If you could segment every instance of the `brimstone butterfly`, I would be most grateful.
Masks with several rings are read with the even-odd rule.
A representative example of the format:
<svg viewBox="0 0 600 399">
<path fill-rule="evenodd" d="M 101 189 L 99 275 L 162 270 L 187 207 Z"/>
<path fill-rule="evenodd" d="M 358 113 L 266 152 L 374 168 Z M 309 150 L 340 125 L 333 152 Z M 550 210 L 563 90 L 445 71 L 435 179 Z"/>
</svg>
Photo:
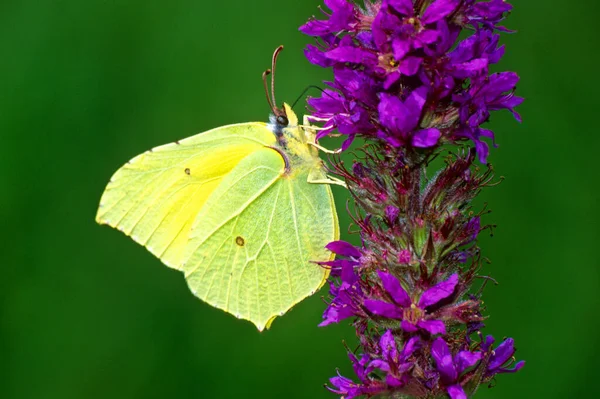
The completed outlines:
<svg viewBox="0 0 600 399">
<path fill-rule="evenodd" d="M 282 109 L 275 108 L 273 95 L 273 115 L 269 124 L 256 122 L 223 126 L 179 141 L 154 148 L 132 159 L 114 173 L 102 196 L 95 221 L 118 229 L 146 248 L 168 266 L 183 272 L 191 291 L 198 297 L 209 304 L 255 324 L 260 331 L 269 326 L 275 317 L 283 314 L 301 300 L 312 294 L 324 284 L 330 271 L 316 263 L 331 260 L 334 254 L 324 248 L 327 243 L 339 239 L 339 226 L 330 184 L 340 182 L 327 176 L 315 142 L 315 133 L 305 125 L 299 127 L 297 117 L 286 103 Z"/>
</svg>

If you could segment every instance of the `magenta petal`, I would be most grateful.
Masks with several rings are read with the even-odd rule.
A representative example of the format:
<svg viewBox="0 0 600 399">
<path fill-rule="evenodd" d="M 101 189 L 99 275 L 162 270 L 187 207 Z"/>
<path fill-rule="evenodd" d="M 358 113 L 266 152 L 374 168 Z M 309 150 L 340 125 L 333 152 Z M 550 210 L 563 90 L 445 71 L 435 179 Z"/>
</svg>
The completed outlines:
<svg viewBox="0 0 600 399">
<path fill-rule="evenodd" d="M 364 301 L 364 307 L 372 313 L 379 316 L 396 319 L 402 319 L 402 309 L 395 305 L 387 302 L 375 300 L 370 300 L 368 299 Z"/>
<path fill-rule="evenodd" d="M 507 373 L 512 373 L 516 372 L 522 368 L 525 364 L 525 361 L 519 361 L 514 367 L 509 369 L 508 368 L 504 368 L 503 367 L 502 372 Z"/>
<path fill-rule="evenodd" d="M 435 128 L 429 128 L 427 129 L 423 129 L 416 132 L 414 134 L 411 141 L 414 147 L 423 148 L 428 148 L 433 146 L 437 144 L 441 136 L 441 132 Z"/>
<path fill-rule="evenodd" d="M 458 375 L 457 374 L 449 348 L 447 344 L 444 339 L 440 337 L 436 339 L 433 343 L 431 347 L 431 353 L 436 363 L 436 367 L 440 373 L 443 380 L 448 381 L 455 381 Z"/>
<path fill-rule="evenodd" d="M 428 7 L 422 17 L 421 20 L 423 24 L 427 24 L 435 22 L 449 15 L 457 6 L 460 0 L 437 0 Z"/>
<path fill-rule="evenodd" d="M 310 36 L 319 36 L 324 35 L 330 32 L 330 25 L 326 21 L 318 20 L 312 20 L 303 25 L 298 29 L 303 33 Z"/>
<path fill-rule="evenodd" d="M 448 395 L 449 395 L 451 399 L 468 399 L 468 398 L 462 387 L 458 384 L 454 384 L 456 385 L 449 386 L 447 389 Z"/>
<path fill-rule="evenodd" d="M 350 134 L 348 138 L 343 141 L 341 148 L 342 151 L 346 151 L 349 148 L 353 141 L 355 137 L 355 134 Z"/>
<path fill-rule="evenodd" d="M 392 42 L 392 47 L 394 58 L 397 60 L 402 60 L 405 56 L 410 50 L 410 41 L 408 40 L 403 39 L 399 37 L 395 37 Z"/>
<path fill-rule="evenodd" d="M 439 35 L 439 34 L 436 30 L 428 29 L 424 29 L 418 36 L 419 41 L 422 43 L 429 44 L 434 43 L 437 39 Z"/>
<path fill-rule="evenodd" d="M 378 106 L 379 116 L 380 121 L 383 126 L 394 132 L 402 133 L 411 131 L 416 125 L 420 117 L 421 110 L 419 109 L 416 115 L 411 109 L 409 109 L 396 95 L 392 95 L 385 93 L 381 93 L 380 102 Z M 411 105 L 414 107 L 417 105 Z"/>
<path fill-rule="evenodd" d="M 323 315 L 324 321 L 319 324 L 318 327 L 323 327 L 333 323 L 339 323 L 340 321 L 353 316 L 356 314 L 353 309 L 349 306 L 345 304 L 340 304 L 332 303 L 326 310 Z"/>
<path fill-rule="evenodd" d="M 468 368 L 473 366 L 480 360 L 482 356 L 482 352 L 477 352 L 473 353 L 468 351 L 461 351 L 456 355 L 455 362 L 458 374 L 460 374 Z"/>
<path fill-rule="evenodd" d="M 408 76 L 412 76 L 416 74 L 420 68 L 423 58 L 410 56 L 402 60 L 400 64 L 399 69 L 401 73 Z"/>
<path fill-rule="evenodd" d="M 388 330 L 381 336 L 379 344 L 382 352 L 382 356 L 385 358 L 389 358 L 394 359 L 398 357 L 397 346 L 393 335 L 391 330 Z"/>
<path fill-rule="evenodd" d="M 402 75 L 401 74 L 399 70 L 396 70 L 387 75 L 384 82 L 383 87 L 387 90 L 397 82 L 398 82 Z"/>
<path fill-rule="evenodd" d="M 431 306 L 452 295 L 458 283 L 458 275 L 459 274 L 455 273 L 446 280 L 439 283 L 425 291 L 422 295 L 419 302 L 419 308 L 425 308 Z"/>
<path fill-rule="evenodd" d="M 397 11 L 407 16 L 411 16 L 414 14 L 413 5 L 413 1 L 411 0 L 388 0 L 388 4 L 392 7 Z"/>
<path fill-rule="evenodd" d="M 379 276 L 385 289 L 395 302 L 402 307 L 408 307 L 412 304 L 410 297 L 403 288 L 397 278 L 390 274 L 382 271 L 378 271 Z"/>
<path fill-rule="evenodd" d="M 437 320 L 430 320 L 428 321 L 422 320 L 417 323 L 418 327 L 423 329 L 427 331 L 431 334 L 433 335 L 442 334 L 446 334 L 445 324 L 443 321 Z"/>
<path fill-rule="evenodd" d="M 386 375 L 386 380 L 385 380 L 387 385 L 393 387 L 397 388 L 401 387 L 405 384 L 403 380 L 397 378 L 390 374 Z"/>
<path fill-rule="evenodd" d="M 488 365 L 488 369 L 494 369 L 502 366 L 506 362 L 513 356 L 515 352 L 514 345 L 514 339 L 509 338 L 504 341 L 495 349 Z"/>
<path fill-rule="evenodd" d="M 379 369 L 383 371 L 389 372 L 390 370 L 390 368 L 389 363 L 380 359 L 377 359 L 368 364 L 370 365 L 368 366 L 373 367 Z"/>
<path fill-rule="evenodd" d="M 339 62 L 345 62 L 363 64 L 371 64 L 375 62 L 375 55 L 369 51 L 354 47 L 348 46 L 341 46 L 336 48 L 325 53 L 325 55 L 328 59 L 333 60 Z"/>
<path fill-rule="evenodd" d="M 484 72 L 488 66 L 488 60 L 483 58 L 475 59 L 455 66 L 453 76 L 457 78 L 465 78 L 472 77 L 476 75 Z"/>
<path fill-rule="evenodd" d="M 426 86 L 422 86 L 417 89 L 413 90 L 406 100 L 404 104 L 410 113 L 416 115 L 417 119 L 412 126 L 414 128 L 420 118 L 421 112 L 426 101 L 428 92 L 428 88 Z"/>
<path fill-rule="evenodd" d="M 339 255 L 356 258 L 361 258 L 361 252 L 355 247 L 351 244 L 347 242 L 343 241 L 334 241 L 327 244 L 326 247 L 329 250 Z"/>
<path fill-rule="evenodd" d="M 475 146 L 479 161 L 483 164 L 487 163 L 487 158 L 489 154 L 489 146 L 484 142 L 479 140 L 475 140 Z"/>
<path fill-rule="evenodd" d="M 404 320 L 402 320 L 401 324 L 401 328 L 405 331 L 411 333 L 417 332 L 418 330 L 418 329 L 415 325 L 408 321 Z"/>
<path fill-rule="evenodd" d="M 319 49 L 316 46 L 308 44 L 304 51 L 306 58 L 312 63 L 319 66 L 324 67 L 329 67 L 334 65 L 336 63 L 332 60 L 327 58 L 325 54 Z"/>
<path fill-rule="evenodd" d="M 410 356 L 420 347 L 421 341 L 419 337 L 415 336 L 410 339 L 410 340 L 406 342 L 402 351 L 402 355 L 404 358 L 408 358 Z"/>
</svg>

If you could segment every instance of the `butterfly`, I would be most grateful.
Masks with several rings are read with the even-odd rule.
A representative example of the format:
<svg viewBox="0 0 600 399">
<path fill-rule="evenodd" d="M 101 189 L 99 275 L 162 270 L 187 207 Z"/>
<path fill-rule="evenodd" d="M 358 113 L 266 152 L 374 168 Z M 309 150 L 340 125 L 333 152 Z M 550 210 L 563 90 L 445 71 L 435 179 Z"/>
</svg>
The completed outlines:
<svg viewBox="0 0 600 399">
<path fill-rule="evenodd" d="M 298 118 L 287 103 L 280 109 L 275 106 L 275 95 L 272 87 L 271 99 L 266 95 L 273 112 L 269 123 L 251 122 L 224 126 L 146 151 L 132 159 L 114 173 L 102 195 L 96 218 L 97 222 L 118 229 L 146 248 L 166 265 L 183 272 L 190 290 L 200 299 L 239 318 L 251 321 L 261 331 L 303 299 L 311 295 L 325 283 L 330 271 L 316 262 L 329 262 L 335 255 L 325 248 L 326 244 L 339 239 L 339 224 L 330 185 L 344 183 L 327 175 L 325 167 L 318 154 L 320 148 L 305 116 L 304 125 L 298 125 Z M 281 47 L 273 55 L 273 73 L 277 55 Z M 266 90 L 266 79 L 267 71 L 262 75 Z"/>
</svg>

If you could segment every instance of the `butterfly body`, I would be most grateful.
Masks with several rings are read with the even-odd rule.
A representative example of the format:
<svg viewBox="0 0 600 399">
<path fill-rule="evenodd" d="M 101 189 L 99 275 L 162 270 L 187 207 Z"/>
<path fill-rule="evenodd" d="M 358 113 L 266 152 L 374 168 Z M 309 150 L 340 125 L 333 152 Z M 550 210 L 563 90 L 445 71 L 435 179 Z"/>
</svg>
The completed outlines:
<svg viewBox="0 0 600 399">
<path fill-rule="evenodd" d="M 183 272 L 192 292 L 201 299 L 240 318 L 251 320 L 260 330 L 269 326 L 273 319 L 322 286 L 329 272 L 313 262 L 331 260 L 332 254 L 323 247 L 339 237 L 337 216 L 325 170 L 316 148 L 308 143 L 314 140 L 314 133 L 299 126 L 293 112 L 285 105 L 290 122 L 285 126 L 272 119 L 270 123 L 246 123 L 221 127 L 169 144 L 155 148 L 134 158 L 117 171 L 111 179 L 102 197 L 96 220 L 121 230 L 146 248 L 168 266 Z"/>
</svg>

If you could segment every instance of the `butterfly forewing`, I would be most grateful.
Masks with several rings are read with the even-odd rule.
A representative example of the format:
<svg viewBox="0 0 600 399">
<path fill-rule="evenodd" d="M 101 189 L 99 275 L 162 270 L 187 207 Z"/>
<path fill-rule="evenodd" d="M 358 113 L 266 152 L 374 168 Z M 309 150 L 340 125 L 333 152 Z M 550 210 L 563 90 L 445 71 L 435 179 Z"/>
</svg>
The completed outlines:
<svg viewBox="0 0 600 399">
<path fill-rule="evenodd" d="M 190 137 L 179 142 L 157 147 L 132 159 L 115 173 L 103 194 L 96 219 L 100 223 L 107 224 L 124 232 L 146 248 L 170 267 L 179 268 L 182 260 L 183 250 L 188 240 L 190 228 L 198 213 L 211 193 L 218 187 L 224 177 L 244 158 L 253 152 L 272 144 L 275 140 L 272 134 L 263 124 L 249 123 L 223 127 Z"/>
</svg>

